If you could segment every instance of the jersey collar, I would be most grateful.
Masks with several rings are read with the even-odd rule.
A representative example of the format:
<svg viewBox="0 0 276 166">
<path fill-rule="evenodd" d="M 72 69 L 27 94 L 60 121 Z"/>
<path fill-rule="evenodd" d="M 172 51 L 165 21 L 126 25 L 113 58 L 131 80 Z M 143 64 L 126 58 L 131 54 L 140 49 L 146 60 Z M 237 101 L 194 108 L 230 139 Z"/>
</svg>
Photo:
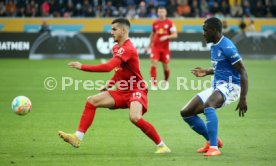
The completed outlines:
<svg viewBox="0 0 276 166">
<path fill-rule="evenodd" d="M 117 43 L 118 47 L 122 47 L 125 43 L 126 43 L 130 41 L 130 38 L 128 38 L 128 39 L 124 41 L 124 44 L 123 42 L 121 46 L 119 46 Z"/>
<path fill-rule="evenodd" d="M 219 44 L 222 40 L 224 38 L 223 34 L 222 36 L 218 42 L 213 44 L 214 46 Z"/>
</svg>

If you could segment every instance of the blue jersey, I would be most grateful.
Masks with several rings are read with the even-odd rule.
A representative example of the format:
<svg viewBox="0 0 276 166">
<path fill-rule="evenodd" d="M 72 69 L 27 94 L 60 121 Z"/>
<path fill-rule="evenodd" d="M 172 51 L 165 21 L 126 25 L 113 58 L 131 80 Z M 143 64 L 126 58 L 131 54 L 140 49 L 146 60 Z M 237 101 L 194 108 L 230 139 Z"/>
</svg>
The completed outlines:
<svg viewBox="0 0 276 166">
<path fill-rule="evenodd" d="M 233 66 L 235 63 L 241 60 L 241 57 L 235 45 L 233 44 L 231 40 L 226 37 L 222 36 L 218 43 L 212 45 L 211 48 L 211 60 L 214 72 L 214 78 L 213 87 L 216 88 L 216 86 L 221 84 L 224 83 L 230 83 L 228 82 L 240 85 L 240 75 L 239 73 Z"/>
</svg>

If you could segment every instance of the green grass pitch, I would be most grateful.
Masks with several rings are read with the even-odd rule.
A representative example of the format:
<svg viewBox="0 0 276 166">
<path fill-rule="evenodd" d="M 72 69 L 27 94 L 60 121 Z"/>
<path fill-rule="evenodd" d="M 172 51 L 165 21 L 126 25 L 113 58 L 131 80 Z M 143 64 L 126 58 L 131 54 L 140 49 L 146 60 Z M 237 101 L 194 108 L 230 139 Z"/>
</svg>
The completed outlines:
<svg viewBox="0 0 276 166">
<path fill-rule="evenodd" d="M 85 90 L 82 83 L 68 87 L 63 91 L 61 85 L 63 77 L 69 77 L 75 80 L 108 80 L 113 73 L 88 73 L 75 70 L 67 67 L 68 60 L 16 60 L 0 59 L 0 66 L 0 162 L 0 166 L 17 165 L 24 165 L 45 166 L 54 165 L 61 166 L 66 165 L 121 166 L 170 166 L 199 165 L 203 166 L 216 165 L 276 165 L 276 144 L 275 140 L 276 132 L 276 110 L 275 101 L 276 83 L 275 71 L 276 61 L 244 60 L 249 77 L 248 110 L 244 118 L 238 117 L 238 112 L 234 112 L 237 102 L 218 110 L 219 124 L 219 136 L 224 142 L 221 156 L 208 158 L 196 153 L 195 150 L 204 144 L 204 140 L 190 129 L 183 121 L 178 112 L 199 90 L 176 90 L 177 77 L 187 77 L 189 87 L 192 80 L 199 81 L 189 71 L 194 67 L 200 66 L 207 67 L 211 66 L 209 60 L 172 60 L 171 65 L 170 89 L 166 91 L 149 91 L 149 112 L 143 117 L 152 123 L 166 143 L 171 149 L 173 153 L 166 155 L 154 155 L 156 145 L 128 120 L 128 110 L 118 110 L 98 109 L 92 126 L 88 131 L 80 148 L 76 149 L 65 143 L 58 136 L 57 131 L 75 132 L 87 97 L 98 92 L 94 90 Z M 33 108 L 31 113 L 25 116 L 18 116 L 11 111 L 11 102 L 17 95 L 25 95 L 31 99 Z M 56 90 L 47 90 L 44 86 L 44 80 L 48 77 L 54 77 L 58 82 Z M 145 79 L 149 81 L 149 60 L 141 60 L 141 69 Z M 160 63 L 158 69 L 158 78 L 162 79 L 163 75 Z M 80 62 L 96 64 L 101 62 L 97 61 L 82 61 Z"/>
</svg>

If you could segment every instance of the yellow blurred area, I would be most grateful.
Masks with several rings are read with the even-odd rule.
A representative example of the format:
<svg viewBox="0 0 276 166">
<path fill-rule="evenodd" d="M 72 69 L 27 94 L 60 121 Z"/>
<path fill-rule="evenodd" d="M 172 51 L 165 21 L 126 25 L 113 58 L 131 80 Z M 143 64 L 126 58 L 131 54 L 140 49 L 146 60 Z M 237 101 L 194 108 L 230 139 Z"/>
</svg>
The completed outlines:
<svg viewBox="0 0 276 166">
<path fill-rule="evenodd" d="M 103 32 L 104 26 L 109 26 L 113 19 L 85 18 L 22 18 L 0 18 L 0 32 L 24 32 L 24 27 L 27 25 L 35 25 L 40 26 L 44 20 L 50 25 L 81 25 L 82 28 L 79 30 L 82 32 Z M 182 19 L 172 19 L 174 22 L 179 33 L 183 31 L 183 26 L 202 26 L 205 19 L 197 18 L 184 18 Z M 276 19 L 254 19 L 254 23 L 255 25 L 256 31 L 260 31 L 262 26 L 276 26 Z M 136 25 L 149 26 L 153 23 L 154 19 L 131 19 L 130 21 L 132 25 Z M 241 20 L 239 19 L 226 19 L 229 26 L 238 26 Z M 245 19 L 245 23 L 249 26 L 250 19 Z"/>
</svg>

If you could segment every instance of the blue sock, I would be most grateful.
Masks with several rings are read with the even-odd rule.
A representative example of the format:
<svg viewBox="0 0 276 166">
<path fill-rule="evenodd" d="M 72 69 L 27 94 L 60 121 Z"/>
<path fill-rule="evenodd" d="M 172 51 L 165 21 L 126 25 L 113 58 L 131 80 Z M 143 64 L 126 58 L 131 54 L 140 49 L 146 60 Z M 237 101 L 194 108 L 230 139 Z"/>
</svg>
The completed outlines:
<svg viewBox="0 0 276 166">
<path fill-rule="evenodd" d="M 210 146 L 217 146 L 218 129 L 218 119 L 216 114 L 216 110 L 214 108 L 210 107 L 204 109 L 204 113 L 206 117 L 206 124 L 208 133 L 210 140 Z"/>
<path fill-rule="evenodd" d="M 188 123 L 191 128 L 196 132 L 201 135 L 208 141 L 209 141 L 209 137 L 206 126 L 201 118 L 196 115 L 195 116 L 185 117 L 183 117 L 183 120 L 187 123 Z"/>
</svg>

